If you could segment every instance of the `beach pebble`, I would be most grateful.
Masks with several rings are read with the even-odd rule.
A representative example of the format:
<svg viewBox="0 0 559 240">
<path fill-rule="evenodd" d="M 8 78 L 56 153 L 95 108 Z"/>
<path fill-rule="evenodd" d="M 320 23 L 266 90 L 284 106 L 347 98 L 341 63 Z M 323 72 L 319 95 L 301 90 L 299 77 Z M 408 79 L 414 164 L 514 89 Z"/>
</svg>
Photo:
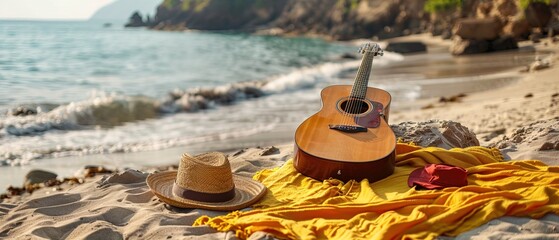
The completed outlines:
<svg viewBox="0 0 559 240">
<path fill-rule="evenodd" d="M 401 53 L 405 54 L 410 53 L 414 53 L 425 52 L 427 51 L 427 47 L 423 42 L 417 41 L 411 41 L 407 42 L 389 42 L 385 50 L 387 51 Z"/>
<path fill-rule="evenodd" d="M 555 144 L 551 142 L 545 142 L 539 149 L 539 151 L 553 150 L 554 149 L 556 144 Z"/>
<path fill-rule="evenodd" d="M 552 63 L 552 61 L 550 57 L 548 57 L 543 59 L 539 58 L 535 58 L 537 59 L 532 63 L 529 66 L 529 71 L 532 72 L 544 69 L 551 67 Z"/>
<path fill-rule="evenodd" d="M 357 59 L 359 58 L 355 55 L 350 53 L 345 53 L 341 55 L 341 58 L 344 59 Z"/>
<path fill-rule="evenodd" d="M 50 172 L 42 170 L 31 170 L 30 172 L 26 174 L 25 178 L 24 185 L 28 185 L 42 183 L 51 180 L 56 179 L 57 175 L 57 174 Z"/>
<path fill-rule="evenodd" d="M 269 148 L 264 151 L 259 155 L 263 156 L 266 156 L 280 153 L 279 149 L 273 146 Z"/>
<path fill-rule="evenodd" d="M 37 114 L 37 111 L 34 109 L 20 106 L 14 109 L 12 109 L 9 111 L 9 115 L 14 116 L 22 116 L 33 115 Z"/>
<path fill-rule="evenodd" d="M 115 172 L 102 166 L 92 165 L 88 165 L 84 167 L 84 168 L 81 172 L 81 173 L 76 174 L 79 176 L 88 177 L 92 177 L 98 174 L 107 174 Z"/>
</svg>

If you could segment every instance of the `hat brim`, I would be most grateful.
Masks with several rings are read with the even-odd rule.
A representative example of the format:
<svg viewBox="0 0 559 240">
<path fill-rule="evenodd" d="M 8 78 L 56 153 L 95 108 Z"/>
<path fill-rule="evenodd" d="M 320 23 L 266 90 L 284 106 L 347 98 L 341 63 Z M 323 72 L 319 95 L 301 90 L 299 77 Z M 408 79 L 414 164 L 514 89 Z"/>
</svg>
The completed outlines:
<svg viewBox="0 0 559 240">
<path fill-rule="evenodd" d="M 165 171 L 167 172 L 152 173 L 147 177 L 146 182 L 153 193 L 162 201 L 172 206 L 183 208 L 195 208 L 220 211 L 229 211 L 238 210 L 249 206 L 258 201 L 266 192 L 266 187 L 262 184 L 249 178 L 240 176 L 233 174 L 233 179 L 235 186 L 235 197 L 229 201 L 223 202 L 204 202 L 192 200 L 180 197 L 174 195 L 172 190 L 175 179 L 176 179 L 177 171 Z"/>
</svg>

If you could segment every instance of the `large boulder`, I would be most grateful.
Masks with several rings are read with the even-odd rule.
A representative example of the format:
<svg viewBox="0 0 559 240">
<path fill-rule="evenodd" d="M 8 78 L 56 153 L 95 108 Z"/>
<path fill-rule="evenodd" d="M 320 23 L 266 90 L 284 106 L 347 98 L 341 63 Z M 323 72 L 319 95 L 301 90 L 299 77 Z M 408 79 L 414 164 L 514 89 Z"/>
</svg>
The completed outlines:
<svg viewBox="0 0 559 240">
<path fill-rule="evenodd" d="M 494 6 L 491 12 L 491 16 L 496 16 L 504 20 L 508 18 L 509 17 L 517 15 L 518 11 L 518 6 L 516 2 L 518 1 L 514 0 L 495 0 Z"/>
<path fill-rule="evenodd" d="M 482 53 L 489 52 L 490 50 L 490 41 L 486 40 L 477 40 L 467 39 L 455 38 L 449 50 L 454 55 L 462 55 Z"/>
<path fill-rule="evenodd" d="M 407 42 L 390 42 L 385 49 L 387 51 L 401 53 L 407 54 L 408 53 L 415 53 L 424 52 L 428 49 L 427 48 L 425 44 L 419 41 L 411 41 Z"/>
<path fill-rule="evenodd" d="M 490 51 L 500 51 L 507 50 L 518 49 L 518 45 L 516 40 L 511 36 L 504 36 L 490 42 Z"/>
<path fill-rule="evenodd" d="M 527 7 L 525 10 L 525 16 L 528 23 L 531 27 L 536 27 L 541 28 L 546 27 L 551 18 L 552 14 L 550 6 L 542 2 L 531 2 Z"/>
<path fill-rule="evenodd" d="M 462 39 L 485 40 L 492 40 L 497 38 L 502 29 L 502 24 L 498 18 L 493 18 L 477 19 L 470 18 L 466 19 L 462 19 L 457 22 L 454 27 L 453 30 L 454 35 L 460 36 Z"/>
<path fill-rule="evenodd" d="M 511 36 L 515 38 L 526 39 L 530 34 L 530 26 L 525 18 L 516 18 L 511 20 L 504 26 L 503 31 L 503 35 Z"/>
<path fill-rule="evenodd" d="M 412 142 L 420 146 L 427 147 L 431 146 L 445 148 L 445 149 L 456 148 L 463 148 L 473 146 L 479 146 L 480 144 L 475 134 L 466 127 L 457 122 L 440 120 L 432 120 L 424 122 L 403 122 L 390 126 L 399 140 L 405 142 Z"/>
</svg>

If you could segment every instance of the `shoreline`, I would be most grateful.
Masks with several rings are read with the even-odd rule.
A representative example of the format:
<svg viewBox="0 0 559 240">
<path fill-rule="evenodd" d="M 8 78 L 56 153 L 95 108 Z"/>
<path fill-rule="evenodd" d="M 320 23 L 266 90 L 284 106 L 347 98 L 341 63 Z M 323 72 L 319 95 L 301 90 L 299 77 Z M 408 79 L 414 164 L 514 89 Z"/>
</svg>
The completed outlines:
<svg viewBox="0 0 559 240">
<path fill-rule="evenodd" d="M 257 145 L 264 146 L 291 143 L 296 126 L 281 126 L 277 129 L 247 136 L 231 139 L 213 140 L 181 146 L 149 151 L 100 154 L 48 158 L 37 160 L 32 164 L 14 167 L 0 167 L 0 186 L 3 190 L 9 185 L 19 186 L 23 181 L 23 176 L 32 169 L 41 169 L 54 172 L 61 176 L 68 176 L 77 171 L 86 165 L 102 165 L 118 169 L 129 168 L 142 168 L 146 166 L 173 164 L 183 152 L 194 154 L 210 151 L 221 151 L 228 152 Z M 462 123 L 467 127 L 473 127 L 474 132 L 480 133 L 480 139 L 494 133 L 476 128 L 474 121 L 457 117 L 461 113 L 451 113 L 447 116 L 446 106 L 456 107 L 457 103 L 439 103 L 440 97 L 449 97 L 466 92 L 468 96 L 464 97 L 465 104 L 472 103 L 466 99 L 471 99 L 470 95 L 474 96 L 492 95 L 491 91 L 495 91 L 519 84 L 532 73 L 525 74 L 520 73 L 517 79 L 503 81 L 498 78 L 480 81 L 492 89 L 488 91 L 463 91 L 474 87 L 470 82 L 465 82 L 464 89 L 458 89 L 452 85 L 447 86 L 445 90 L 440 89 L 445 83 L 434 83 L 427 80 L 417 80 L 428 84 L 423 91 L 435 96 L 417 99 L 411 103 L 391 108 L 391 118 L 389 124 L 393 124 L 406 121 L 423 121 L 431 119 L 454 120 Z M 513 55 L 518 52 L 491 53 L 472 56 L 448 59 L 442 49 L 449 45 L 449 41 L 429 36 L 425 34 L 394 38 L 393 41 L 407 41 L 411 40 L 426 42 L 430 47 L 427 54 L 434 52 L 442 53 L 443 63 L 449 65 L 441 69 L 437 64 L 441 61 L 434 61 L 435 67 L 429 68 L 436 72 L 444 73 L 446 68 L 451 68 L 464 59 L 481 59 L 485 57 Z M 397 72 L 410 66 L 408 63 L 397 63 L 392 66 L 380 69 L 381 73 Z M 487 77 L 493 75 L 517 73 L 522 67 L 517 67 L 507 71 L 480 75 Z M 409 62 L 413 62 L 425 55 L 409 55 Z M 459 71 L 447 76 L 448 79 L 456 78 Z M 461 73 L 469 75 L 475 74 L 472 69 Z M 482 141 L 482 145 L 494 143 L 491 141 Z M 542 48 L 543 51 L 553 52 L 555 50 Z M 523 44 L 526 49 L 533 44 Z M 430 106 L 433 109 L 422 109 Z M 376 82 L 369 84 L 374 86 Z M 497 138 L 493 136 L 493 141 Z M 483 97 L 487 99 L 491 97 Z"/>
</svg>

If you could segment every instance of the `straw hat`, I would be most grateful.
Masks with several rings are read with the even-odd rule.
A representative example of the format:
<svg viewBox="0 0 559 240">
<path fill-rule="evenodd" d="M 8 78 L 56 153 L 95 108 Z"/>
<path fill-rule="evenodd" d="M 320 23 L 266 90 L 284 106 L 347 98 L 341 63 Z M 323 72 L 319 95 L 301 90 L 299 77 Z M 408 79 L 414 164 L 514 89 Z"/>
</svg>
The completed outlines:
<svg viewBox="0 0 559 240">
<path fill-rule="evenodd" d="M 231 174 L 230 164 L 226 156 L 222 153 L 214 152 L 193 156 L 184 153 L 178 166 L 178 171 L 169 171 L 150 174 L 146 180 L 147 184 L 155 195 L 162 201 L 173 206 L 183 208 L 196 208 L 214 210 L 228 211 L 241 209 L 251 205 L 260 199 L 265 193 L 266 187 L 262 184 L 249 178 Z"/>
</svg>

